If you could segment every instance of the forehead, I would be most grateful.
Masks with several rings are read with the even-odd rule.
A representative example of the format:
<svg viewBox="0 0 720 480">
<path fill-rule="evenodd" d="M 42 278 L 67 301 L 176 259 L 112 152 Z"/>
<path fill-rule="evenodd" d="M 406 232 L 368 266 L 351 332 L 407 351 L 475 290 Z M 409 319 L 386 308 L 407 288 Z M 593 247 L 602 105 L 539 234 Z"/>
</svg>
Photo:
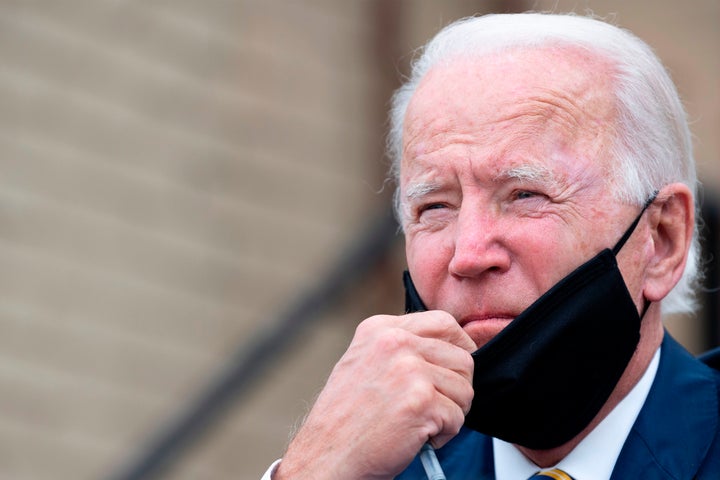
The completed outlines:
<svg viewBox="0 0 720 480">
<path fill-rule="evenodd" d="M 551 148 L 570 149 L 587 157 L 600 158 L 611 142 L 616 113 L 612 85 L 613 67 L 609 60 L 576 47 L 523 47 L 477 57 L 458 57 L 433 67 L 422 80 L 408 106 L 403 133 L 403 169 L 407 162 L 420 158 L 427 153 L 461 145 L 474 150 L 473 154 L 501 156 L 508 152 L 522 156 L 525 149 Z"/>
</svg>

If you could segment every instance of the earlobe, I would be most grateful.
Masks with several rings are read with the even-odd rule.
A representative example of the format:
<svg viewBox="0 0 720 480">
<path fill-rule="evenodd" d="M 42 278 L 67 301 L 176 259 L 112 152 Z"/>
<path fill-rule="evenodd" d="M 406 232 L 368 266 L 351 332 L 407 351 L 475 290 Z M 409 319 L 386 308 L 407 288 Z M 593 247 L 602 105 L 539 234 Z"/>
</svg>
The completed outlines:
<svg viewBox="0 0 720 480">
<path fill-rule="evenodd" d="M 679 183 L 674 183 L 662 188 L 650 211 L 649 216 L 653 246 L 652 257 L 646 271 L 644 294 L 647 300 L 655 302 L 662 300 L 672 289 L 680 279 L 685 268 L 694 230 L 695 215 L 693 195 L 686 185 Z"/>
</svg>

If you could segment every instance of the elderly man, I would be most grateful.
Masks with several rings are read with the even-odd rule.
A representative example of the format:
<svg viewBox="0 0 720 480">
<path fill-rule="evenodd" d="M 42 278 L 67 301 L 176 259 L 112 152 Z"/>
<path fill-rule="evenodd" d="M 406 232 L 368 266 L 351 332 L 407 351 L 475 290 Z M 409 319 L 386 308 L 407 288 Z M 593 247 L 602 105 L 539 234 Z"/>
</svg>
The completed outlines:
<svg viewBox="0 0 720 480">
<path fill-rule="evenodd" d="M 272 479 L 426 478 L 423 462 L 416 457 L 426 443 L 436 448 L 440 467 L 450 479 L 525 479 L 545 468 L 551 478 L 602 479 L 662 479 L 720 478 L 719 398 L 720 374 L 690 356 L 662 329 L 661 313 L 690 310 L 697 249 L 694 214 L 695 171 L 685 116 L 673 84 L 652 51 L 634 35 L 599 21 L 575 16 L 524 14 L 488 16 L 463 20 L 444 29 L 428 45 L 414 65 L 412 76 L 394 97 L 390 146 L 398 185 L 396 209 L 406 237 L 408 315 L 371 317 L 360 324 L 349 348 L 334 369 L 305 422 L 272 472 Z"/>
</svg>

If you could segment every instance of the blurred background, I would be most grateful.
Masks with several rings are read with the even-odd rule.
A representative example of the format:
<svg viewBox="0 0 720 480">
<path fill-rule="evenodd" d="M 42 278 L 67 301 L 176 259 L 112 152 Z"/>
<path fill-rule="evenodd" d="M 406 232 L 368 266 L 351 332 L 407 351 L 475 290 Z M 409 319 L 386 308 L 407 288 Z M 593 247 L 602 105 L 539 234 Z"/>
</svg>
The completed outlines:
<svg viewBox="0 0 720 480">
<path fill-rule="evenodd" d="M 188 0 L 2 1 L 0 8 L 0 479 L 258 479 L 283 449 L 352 336 L 356 323 L 375 312 L 396 313 L 404 308 L 400 277 L 404 265 L 402 240 L 390 218 L 384 144 L 388 99 L 407 69 L 413 51 L 450 20 L 473 14 L 523 10 L 591 11 L 631 30 L 653 46 L 670 70 L 685 101 L 695 135 L 698 166 L 705 193 L 706 248 L 711 256 L 718 250 L 716 193 L 720 188 L 720 3 L 715 0 L 570 1 L 390 0 Z M 704 293 L 698 316 L 667 319 L 668 329 L 695 354 L 719 343 L 717 294 Z M 718 287 L 716 264 L 709 262 L 708 286 Z"/>
</svg>

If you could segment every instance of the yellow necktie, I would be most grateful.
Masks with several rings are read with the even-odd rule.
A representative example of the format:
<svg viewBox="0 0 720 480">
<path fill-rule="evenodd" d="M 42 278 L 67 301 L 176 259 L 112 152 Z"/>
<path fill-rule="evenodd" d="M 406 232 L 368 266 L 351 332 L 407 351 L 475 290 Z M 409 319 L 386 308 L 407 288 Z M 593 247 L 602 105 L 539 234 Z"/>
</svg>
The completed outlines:
<svg viewBox="0 0 720 480">
<path fill-rule="evenodd" d="M 559 469 L 553 469 L 549 470 L 543 470 L 538 472 L 527 480 L 540 480 L 544 479 L 565 480 L 575 480 L 565 472 Z"/>
</svg>

